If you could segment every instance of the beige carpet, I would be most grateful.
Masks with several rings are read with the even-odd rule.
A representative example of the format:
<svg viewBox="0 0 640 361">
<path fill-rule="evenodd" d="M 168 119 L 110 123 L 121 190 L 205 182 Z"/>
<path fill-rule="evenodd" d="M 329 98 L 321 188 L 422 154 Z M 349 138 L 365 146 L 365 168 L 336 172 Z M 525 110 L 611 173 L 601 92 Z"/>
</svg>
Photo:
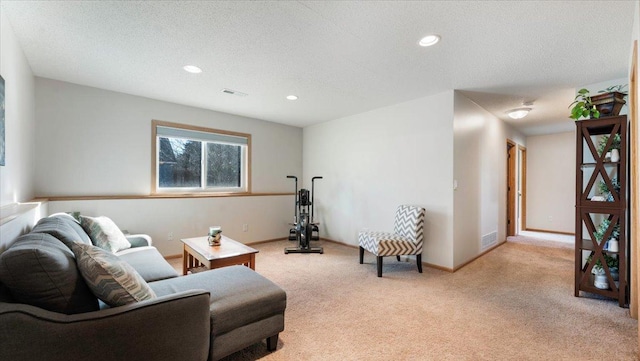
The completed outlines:
<svg viewBox="0 0 640 361">
<path fill-rule="evenodd" d="M 531 360 L 637 360 L 637 322 L 629 317 L 628 309 L 619 308 L 616 301 L 573 296 L 573 249 L 530 239 L 513 239 L 453 274 L 424 267 L 424 274 L 419 274 L 414 263 L 399 263 L 393 258 L 386 258 L 382 278 L 376 277 L 375 257 L 365 252 L 365 265 L 359 265 L 357 249 L 329 242 L 320 242 L 326 254 L 283 254 L 283 248 L 293 244 L 283 241 L 254 245 L 260 252 L 257 256 L 257 271 L 285 289 L 288 297 L 285 325 L 276 352 L 268 353 L 263 342 L 227 357 L 227 361 L 246 360 Z"/>
</svg>

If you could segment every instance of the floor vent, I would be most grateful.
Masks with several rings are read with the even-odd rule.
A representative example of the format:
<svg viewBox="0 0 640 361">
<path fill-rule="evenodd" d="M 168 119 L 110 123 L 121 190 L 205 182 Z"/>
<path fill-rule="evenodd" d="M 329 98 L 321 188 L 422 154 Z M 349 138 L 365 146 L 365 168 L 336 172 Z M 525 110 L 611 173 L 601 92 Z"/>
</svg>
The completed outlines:
<svg viewBox="0 0 640 361">
<path fill-rule="evenodd" d="M 493 245 L 497 242 L 497 231 L 495 231 L 482 236 L 481 243 L 481 249 L 483 250 Z"/>
</svg>

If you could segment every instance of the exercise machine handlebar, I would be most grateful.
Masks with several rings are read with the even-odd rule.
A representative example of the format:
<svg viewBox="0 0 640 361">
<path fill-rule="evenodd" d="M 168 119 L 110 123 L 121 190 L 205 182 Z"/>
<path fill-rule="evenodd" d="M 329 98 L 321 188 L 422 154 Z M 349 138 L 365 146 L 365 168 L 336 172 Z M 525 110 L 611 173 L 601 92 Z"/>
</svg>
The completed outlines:
<svg viewBox="0 0 640 361">
<path fill-rule="evenodd" d="M 323 177 L 321 176 L 314 176 L 316 177 L 312 177 L 312 183 L 311 202 L 311 223 L 315 222 L 314 221 L 314 181 L 317 179 L 323 179 Z"/>
<path fill-rule="evenodd" d="M 298 187 L 297 183 L 298 181 L 296 176 L 291 175 L 287 175 L 286 178 L 291 178 L 295 180 L 295 194 L 294 213 L 294 223 L 296 223 L 297 225 L 298 219 L 298 206 L 299 202 L 298 195 Z"/>
</svg>

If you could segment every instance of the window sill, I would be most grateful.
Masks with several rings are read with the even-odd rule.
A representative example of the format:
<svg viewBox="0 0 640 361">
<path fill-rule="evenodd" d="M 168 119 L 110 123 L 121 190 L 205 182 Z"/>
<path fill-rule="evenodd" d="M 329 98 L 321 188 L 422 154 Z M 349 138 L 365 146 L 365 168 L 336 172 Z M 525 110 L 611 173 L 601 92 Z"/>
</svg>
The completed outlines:
<svg viewBox="0 0 640 361">
<path fill-rule="evenodd" d="M 179 198 L 210 198 L 233 197 L 248 197 L 271 196 L 284 196 L 295 195 L 295 193 L 286 192 L 282 193 L 278 192 L 262 193 L 252 193 L 248 192 L 236 193 L 208 193 L 204 192 L 202 193 L 156 193 L 148 195 L 101 195 L 79 196 L 61 196 L 39 197 L 37 198 L 44 198 L 50 201 L 66 201 L 89 200 L 105 200 L 128 199 L 156 199 Z"/>
</svg>

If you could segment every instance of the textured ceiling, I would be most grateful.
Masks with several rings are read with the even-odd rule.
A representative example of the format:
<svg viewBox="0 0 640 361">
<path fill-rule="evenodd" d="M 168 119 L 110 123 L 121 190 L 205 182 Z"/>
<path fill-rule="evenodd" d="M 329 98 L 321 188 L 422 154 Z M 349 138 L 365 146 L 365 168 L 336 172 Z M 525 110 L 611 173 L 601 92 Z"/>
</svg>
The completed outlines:
<svg viewBox="0 0 640 361">
<path fill-rule="evenodd" d="M 9 20 L 35 75 L 95 87 L 298 126 L 306 126 L 453 89 L 462 90 L 466 95 L 492 113 L 531 135 L 536 127 L 571 127 L 567 107 L 572 100 L 575 87 L 627 76 L 635 1 L 375 1 L 248 1 L 244 2 L 206 1 L 1 1 L 0 8 Z M 530 116 L 516 123 L 508 119 L 506 111 L 520 106 L 523 101 L 535 102 Z M 429 33 L 441 34 L 443 40 L 431 49 L 417 46 L 418 39 Z M 193 75 L 181 70 L 188 63 L 203 68 L 203 74 Z M 221 93 L 225 87 L 249 94 L 243 97 Z M 296 94 L 300 100 L 287 101 L 285 95 Z"/>
</svg>

